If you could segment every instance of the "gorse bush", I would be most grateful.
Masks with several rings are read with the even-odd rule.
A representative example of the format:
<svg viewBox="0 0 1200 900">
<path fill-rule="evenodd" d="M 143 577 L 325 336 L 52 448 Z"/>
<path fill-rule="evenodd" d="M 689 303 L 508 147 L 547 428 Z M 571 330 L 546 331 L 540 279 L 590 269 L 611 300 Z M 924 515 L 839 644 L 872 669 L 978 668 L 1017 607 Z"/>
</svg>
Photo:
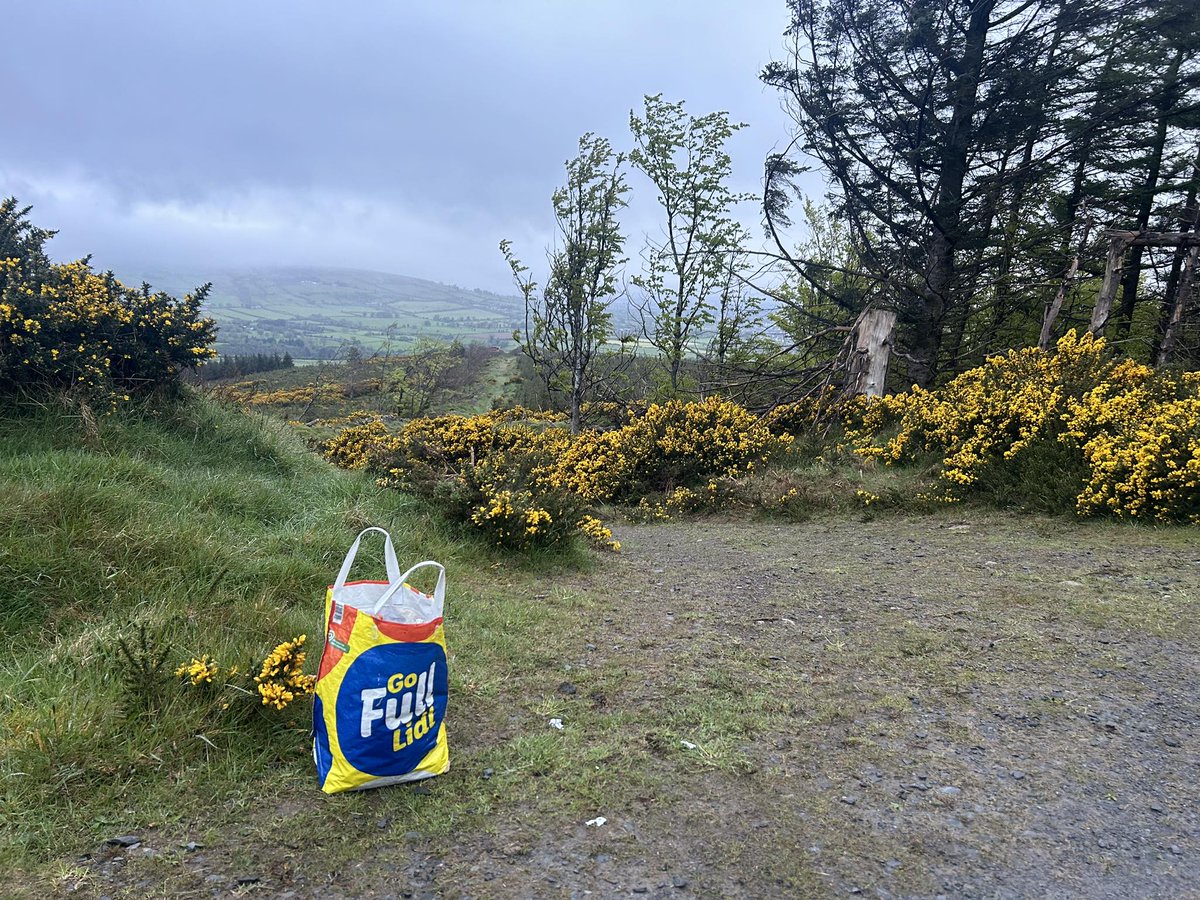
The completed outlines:
<svg viewBox="0 0 1200 900">
<path fill-rule="evenodd" d="M 693 403 L 673 401 L 624 412 L 621 426 L 570 436 L 557 415 L 518 409 L 471 417 L 449 416 L 411 421 L 394 433 L 378 420 L 350 427 L 325 446 L 327 456 L 342 466 L 371 470 L 385 484 L 432 495 L 431 484 L 467 486 L 470 502 L 454 506 L 454 517 L 487 531 L 497 543 L 518 547 L 559 540 L 567 515 L 577 522 L 568 500 L 582 504 L 625 504 L 635 518 L 653 521 L 734 504 L 747 494 L 736 486 L 801 437 L 825 465 L 848 453 L 858 469 L 874 460 L 890 466 L 936 467 L 936 486 L 910 500 L 955 502 L 975 495 L 1000 505 L 1172 522 L 1200 522 L 1200 374 L 1179 375 L 1109 358 L 1103 339 L 1070 332 L 1051 353 L 1032 348 L 1008 351 L 961 375 L 942 388 L 874 398 L 839 398 L 831 390 L 775 409 L 761 418 L 732 403 L 715 398 Z M 893 489 L 886 498 L 859 488 L 852 498 L 862 508 L 901 503 Z M 793 489 L 760 507 L 786 507 L 803 492 Z M 551 529 L 538 510 L 549 513 L 556 524 Z M 561 512 L 551 512 L 550 496 L 556 496 Z"/>
<path fill-rule="evenodd" d="M 53 233 L 32 227 L 27 220 L 28 209 L 19 209 L 14 198 L 0 202 L 0 392 L 65 392 L 87 400 L 114 403 L 136 392 L 177 388 L 181 373 L 214 356 L 215 323 L 201 316 L 200 308 L 207 286 L 181 299 L 143 287 L 127 288 L 112 275 L 93 272 L 86 260 L 62 265 L 49 262 L 43 246 Z"/>
<path fill-rule="evenodd" d="M 250 679 L 249 669 L 235 665 L 223 668 L 209 653 L 193 658 L 175 667 L 174 675 L 183 685 L 216 692 L 216 708 L 223 712 L 238 706 L 243 709 L 249 704 L 255 704 L 281 711 L 285 709 L 295 700 L 313 693 L 317 676 L 303 672 L 307 653 L 302 649 L 306 641 L 306 634 L 296 638 L 278 644 L 262 661 L 257 675 Z"/>
<path fill-rule="evenodd" d="M 1072 404 L 1066 439 L 1079 446 L 1088 470 L 1087 482 L 1075 501 L 1079 514 L 1111 514 L 1121 517 L 1200 523 L 1200 372 L 1181 375 L 1154 373 L 1144 367 L 1126 364 L 1120 378 L 1098 385 Z"/>
<path fill-rule="evenodd" d="M 666 504 L 677 510 L 704 506 L 694 498 L 715 496 L 715 479 L 745 476 L 791 442 L 790 436 L 775 436 L 749 412 L 733 403 L 714 398 L 694 403 L 676 401 L 648 406 L 642 415 L 632 415 L 623 426 L 606 431 L 588 430 L 574 436 L 562 425 L 561 415 L 512 408 L 477 416 L 446 416 L 410 421 L 394 434 L 379 420 L 350 427 L 323 446 L 327 457 L 341 466 L 375 472 L 384 484 L 439 498 L 452 517 L 481 529 L 503 546 L 531 546 L 556 543 L 573 531 L 581 531 L 597 544 L 611 546 L 611 536 L 599 532 L 592 517 L 581 519 L 587 504 L 614 502 L 635 504 L 648 496 L 666 495 Z"/>
<path fill-rule="evenodd" d="M 942 500 L 955 501 L 975 493 L 1053 507 L 1072 503 L 1080 515 L 1101 514 L 1166 521 L 1200 521 L 1200 379 L 1194 374 L 1178 376 L 1129 361 L 1108 360 L 1103 339 L 1071 332 L 1061 339 L 1053 353 L 1032 348 L 1012 350 L 962 374 L 941 389 L 894 395 L 848 406 L 846 443 L 861 457 L 878 459 L 887 464 L 914 462 L 932 453 L 941 456 Z"/>
</svg>

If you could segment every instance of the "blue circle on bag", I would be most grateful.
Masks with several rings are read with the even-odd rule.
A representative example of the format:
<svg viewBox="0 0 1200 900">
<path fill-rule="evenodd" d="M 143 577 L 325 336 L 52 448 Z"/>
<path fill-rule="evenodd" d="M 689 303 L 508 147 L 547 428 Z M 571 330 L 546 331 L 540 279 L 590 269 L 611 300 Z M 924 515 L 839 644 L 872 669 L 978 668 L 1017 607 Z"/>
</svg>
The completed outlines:
<svg viewBox="0 0 1200 900">
<path fill-rule="evenodd" d="M 365 651 L 348 667 L 339 689 L 336 706 L 336 727 L 341 754 L 359 771 L 379 777 L 404 775 L 412 771 L 435 746 L 447 704 L 448 682 L 445 651 L 440 644 L 430 642 L 381 645 Z"/>
</svg>

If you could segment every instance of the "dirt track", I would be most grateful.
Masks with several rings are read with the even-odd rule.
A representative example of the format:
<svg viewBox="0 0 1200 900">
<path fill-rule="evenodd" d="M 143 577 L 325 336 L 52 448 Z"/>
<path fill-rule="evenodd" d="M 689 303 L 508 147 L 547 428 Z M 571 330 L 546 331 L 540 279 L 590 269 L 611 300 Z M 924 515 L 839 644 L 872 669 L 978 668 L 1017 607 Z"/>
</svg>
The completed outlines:
<svg viewBox="0 0 1200 900">
<path fill-rule="evenodd" d="M 533 653 L 544 665 L 505 687 L 523 690 L 528 700 L 502 716 L 490 705 L 461 698 L 453 734 L 457 772 L 422 789 L 470 824 L 426 837 L 419 819 L 391 820 L 397 800 L 380 793 L 324 806 L 363 847 L 358 863 L 332 865 L 286 825 L 297 798 L 312 793 L 306 784 L 279 798 L 276 819 L 242 832 L 209 835 L 207 847 L 151 869 L 123 851 L 104 850 L 88 861 L 88 893 L 251 892 L 264 896 L 595 896 L 1164 897 L 1200 893 L 1200 770 L 1196 609 L 1200 596 L 1200 547 L 1191 531 L 1118 528 L 967 513 L 962 519 L 842 520 L 783 525 L 710 522 L 630 527 L 617 534 L 626 549 L 587 575 L 554 579 L 561 606 L 540 628 Z M 471 814 L 482 777 L 493 794 L 485 817 Z M 552 713 L 567 722 L 561 749 L 543 722 Z M 504 748 L 533 729 L 537 738 L 507 757 Z M 237 889 L 235 878 L 247 871 L 260 879 Z"/>
</svg>

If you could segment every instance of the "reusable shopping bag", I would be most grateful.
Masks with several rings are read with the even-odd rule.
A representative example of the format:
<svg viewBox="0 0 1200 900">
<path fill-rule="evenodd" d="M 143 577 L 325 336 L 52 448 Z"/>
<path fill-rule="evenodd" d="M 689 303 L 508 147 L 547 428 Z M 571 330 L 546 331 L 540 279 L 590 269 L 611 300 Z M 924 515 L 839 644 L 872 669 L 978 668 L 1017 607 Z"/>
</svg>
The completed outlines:
<svg viewBox="0 0 1200 900">
<path fill-rule="evenodd" d="M 390 535 L 382 528 L 367 528 L 357 536 L 326 596 L 324 646 L 315 689 L 313 753 L 322 790 L 330 794 L 422 779 L 447 772 L 450 763 L 444 722 L 448 689 L 443 619 L 445 569 L 434 561 L 420 562 L 401 575 Z M 346 581 L 362 540 L 371 531 L 384 535 L 387 581 Z M 425 567 L 437 567 L 438 577 L 432 596 L 421 592 L 406 583 L 413 573 Z"/>
</svg>

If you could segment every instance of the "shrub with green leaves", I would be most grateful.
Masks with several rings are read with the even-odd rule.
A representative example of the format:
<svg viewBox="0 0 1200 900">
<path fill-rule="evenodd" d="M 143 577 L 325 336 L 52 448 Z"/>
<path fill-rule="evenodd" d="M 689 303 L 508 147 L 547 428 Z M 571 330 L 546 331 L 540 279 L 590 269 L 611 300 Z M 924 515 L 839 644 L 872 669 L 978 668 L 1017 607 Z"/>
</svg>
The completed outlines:
<svg viewBox="0 0 1200 900">
<path fill-rule="evenodd" d="M 0 393 L 69 394 L 83 400 L 114 404 L 137 392 L 177 390 L 182 372 L 214 356 L 215 323 L 200 314 L 208 285 L 180 299 L 144 286 L 130 289 L 109 273 L 95 273 L 86 259 L 62 265 L 50 262 L 43 248 L 53 233 L 33 226 L 13 197 L 0 202 Z"/>
</svg>

